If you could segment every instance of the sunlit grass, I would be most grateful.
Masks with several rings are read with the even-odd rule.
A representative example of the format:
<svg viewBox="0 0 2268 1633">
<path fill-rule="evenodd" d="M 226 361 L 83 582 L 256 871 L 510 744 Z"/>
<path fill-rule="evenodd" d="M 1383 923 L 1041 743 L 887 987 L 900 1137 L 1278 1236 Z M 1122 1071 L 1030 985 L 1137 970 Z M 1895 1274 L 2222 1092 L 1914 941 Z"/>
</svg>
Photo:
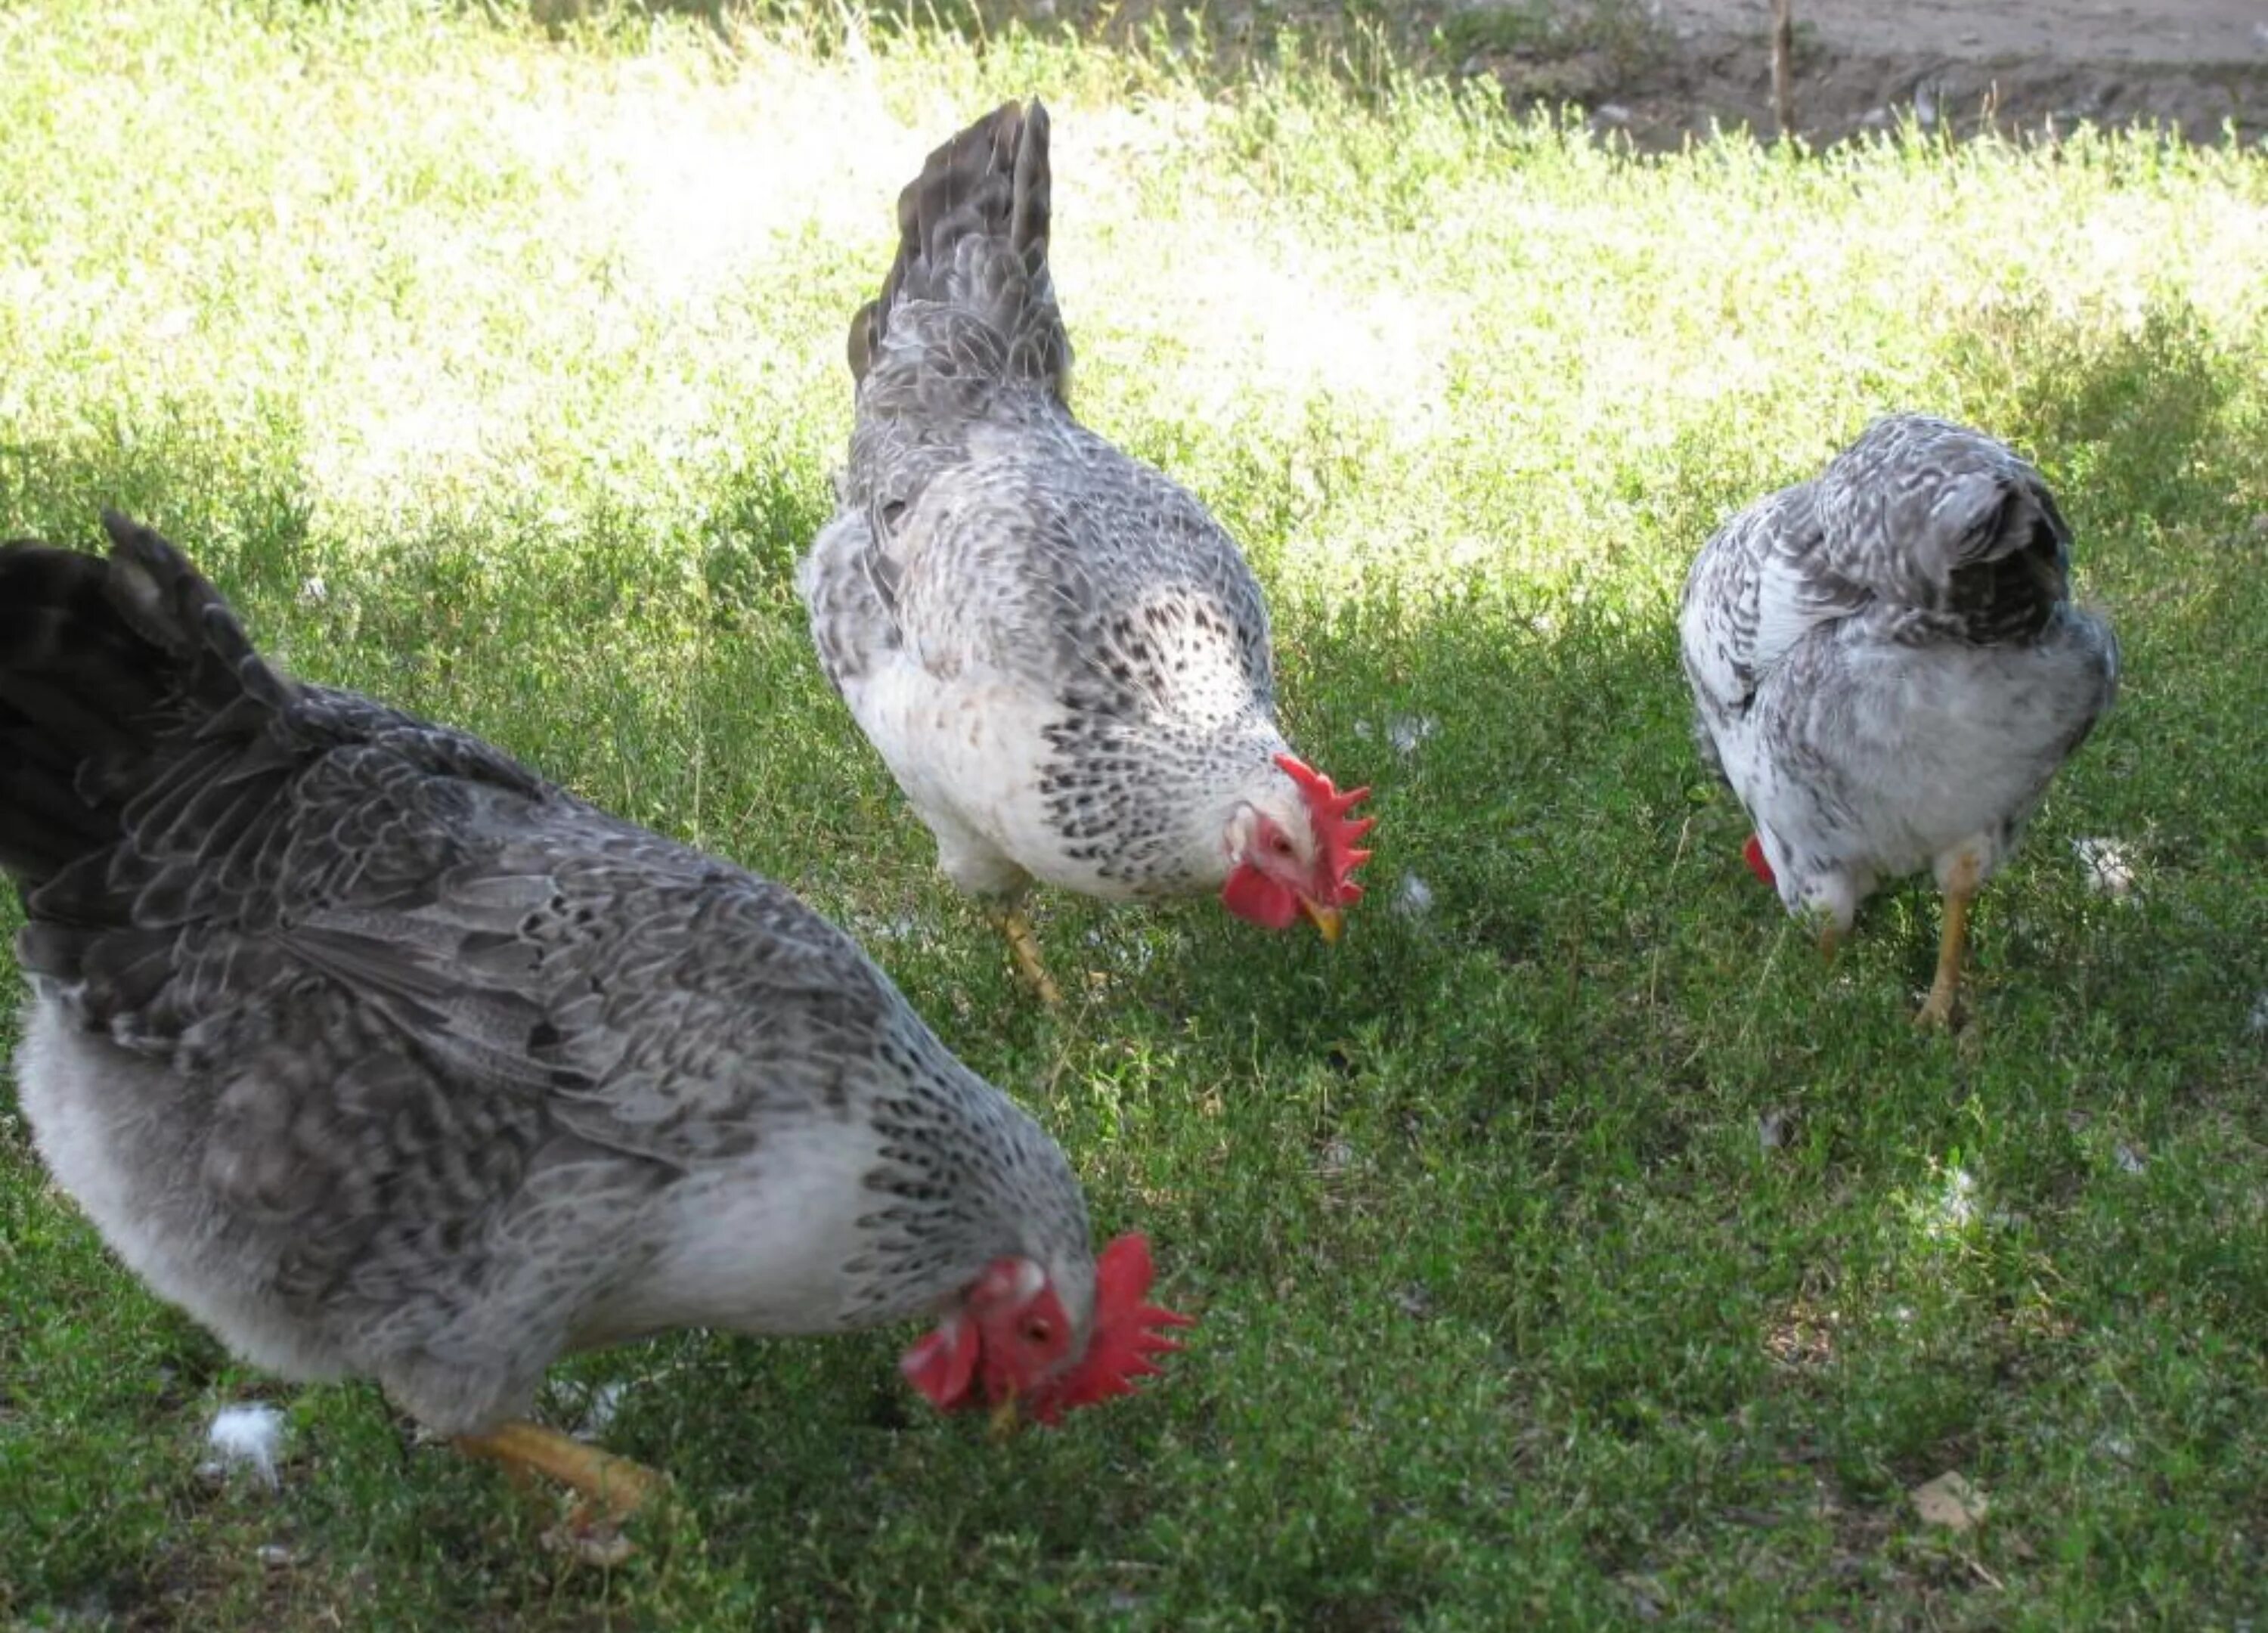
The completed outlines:
<svg viewBox="0 0 2268 1633">
<path fill-rule="evenodd" d="M 550 1562 L 493 1475 L 413 1444 L 367 1390 L 285 1390 L 294 1426 L 280 1496 L 195 1475 L 214 1406 L 266 1385 L 122 1276 L 42 1176 L 19 1121 L 0 1131 L 0 1619 L 162 1627 L 1488 1628 L 1622 1622 L 2227 1626 L 2263 1608 L 2268 1395 L 2268 165 L 2093 135 L 2051 152 L 1889 143 L 1819 159 L 1738 145 L 1641 163 L 1373 63 L 1355 88 L 1310 63 L 1230 83 L 1186 60 L 1011 33 L 985 41 L 776 8 L 763 25 L 618 18 L 557 38 L 451 10 L 49 2 L 0 10 L 0 531 L 91 544 L 99 504 L 138 510 L 198 553 L 286 663 L 481 730 L 594 799 L 784 879 L 855 931 L 971 1063 L 1032 1104 L 1074 1154 L 1106 1228 L 1142 1225 L 1204 1328 L 1158 1397 L 1004 1449 L 916 1413 L 879 1338 L 770 1348 L 697 1335 L 571 1364 L 551 1405 L 564 1423 L 622 1383 L 607 1444 L 674 1471 L 684 1509 L 612 1578 Z M 1035 1015 L 813 664 L 790 583 L 850 425 L 844 323 L 887 263 L 896 191 L 935 141 L 999 99 L 1037 91 L 1056 111 L 1055 264 L 1087 419 L 1190 483 L 1241 534 L 1271 592 L 1292 734 L 1322 766 L 1379 789 L 1374 894 L 1340 949 L 1261 938 L 1204 904 L 1136 912 L 1042 901 L 1050 958 L 1098 981 L 1064 1020 Z M 1949 1043 L 1907 1026 L 1936 937 L 1924 892 L 1887 894 L 1828 969 L 1738 864 L 1739 818 L 1693 759 L 1668 619 L 1686 562 L 1714 524 L 1896 405 L 1971 419 L 2036 457 L 2079 533 L 2082 585 L 2118 622 L 2126 691 L 1979 912 L 1973 1028 Z M 1988 1492 L 1992 1517 L 1966 1537 L 1923 1527 L 1904 1493 L 1950 1468 Z M 2135 874 L 2125 901 L 2092 889 L 2073 839 L 2114 840 Z"/>
</svg>

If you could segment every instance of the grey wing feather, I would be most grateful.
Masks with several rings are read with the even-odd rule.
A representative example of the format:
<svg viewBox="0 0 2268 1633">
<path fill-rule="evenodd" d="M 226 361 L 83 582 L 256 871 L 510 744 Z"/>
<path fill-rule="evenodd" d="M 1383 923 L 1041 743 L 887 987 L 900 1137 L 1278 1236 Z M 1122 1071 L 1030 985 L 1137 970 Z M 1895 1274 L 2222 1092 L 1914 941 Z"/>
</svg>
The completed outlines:
<svg viewBox="0 0 2268 1633">
<path fill-rule="evenodd" d="M 1705 716 L 1744 710 L 1761 680 L 1810 630 L 1863 614 L 1886 639 L 1911 644 L 1952 639 L 1982 645 L 2032 639 L 2068 600 L 2069 531 L 2038 471 L 1994 439 L 1948 422 L 1912 414 L 1878 419 L 1816 479 L 1780 490 L 1739 512 L 1705 547 L 1689 576 L 1681 612 L 1685 666 Z"/>
<path fill-rule="evenodd" d="M 33 580 L 65 579 L 50 640 L 12 644 L 0 712 L 8 783 L 40 794 L 7 813 L 5 844 L 28 910 L 18 959 L 83 1028 L 168 1070 L 179 1094 L 207 1102 L 197 1159 L 208 1182 L 250 1219 L 290 1223 L 298 1238 L 282 1285 L 310 1298 L 416 1276 L 411 1258 L 462 1233 L 513 1193 L 526 1165 L 577 1147 L 606 1164 L 605 1184 L 631 1195 L 748 1147 L 777 1117 L 845 1114 L 844 1076 L 898 1020 L 903 1004 L 852 943 L 780 888 L 596 812 L 477 739 L 353 695 L 292 683 L 264 665 L 217 594 L 157 535 L 114 518 L 112 561 L 17 546 L 0 565 L 23 607 Z M 97 751 L 77 764 L 31 755 L 37 695 L 76 691 L 122 707 L 95 720 Z M 159 655 L 122 676 L 136 641 L 112 638 L 121 621 Z"/>
<path fill-rule="evenodd" d="M 1868 591 L 1828 565 L 1813 483 L 1803 483 L 1768 497 L 1733 517 L 1705 546 L 1689 575 L 1680 610 L 1683 662 L 1705 722 L 1746 711 L 1760 684 L 1791 647 L 1815 627 L 1857 613 L 1871 600 Z"/>
</svg>

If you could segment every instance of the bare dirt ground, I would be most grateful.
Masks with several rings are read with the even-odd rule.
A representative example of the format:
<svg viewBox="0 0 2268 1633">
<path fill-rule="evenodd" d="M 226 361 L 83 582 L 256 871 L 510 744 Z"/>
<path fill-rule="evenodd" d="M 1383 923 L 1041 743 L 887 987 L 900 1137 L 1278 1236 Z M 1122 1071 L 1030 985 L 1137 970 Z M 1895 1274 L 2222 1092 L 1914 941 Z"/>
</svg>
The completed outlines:
<svg viewBox="0 0 2268 1633">
<path fill-rule="evenodd" d="M 2077 126 L 2155 125 L 2201 143 L 2268 141 L 2268 0 L 1794 0 L 1794 125 L 1815 146 L 1915 120 L 1924 128 L 1967 136 L 1988 127 L 2009 133 L 2068 132 Z M 1719 127 L 1775 132 L 1769 46 L 1773 0 L 894 0 L 926 16 L 961 17 L 981 29 L 1016 20 L 1109 37 L 1166 37 L 1209 54 L 1233 80 L 1288 32 L 1357 63 L 1381 40 L 1391 55 L 1430 70 L 1499 81 L 1513 105 L 1577 106 L 1599 132 L 1620 131 L 1644 149 L 1674 147 Z"/>
<path fill-rule="evenodd" d="M 1969 134 L 1989 123 L 2007 131 L 2155 122 L 2202 143 L 2220 140 L 2226 128 L 2255 143 L 2268 134 L 2268 0 L 1793 0 L 1795 125 L 1808 140 L 1822 143 L 1913 117 L 1925 127 Z M 1643 146 L 1672 145 L 1717 123 L 1774 130 L 1769 53 L 1770 0 L 1455 0 L 1436 18 L 1435 46 L 1458 70 L 1495 74 L 1513 98 L 1573 102 L 1589 109 L 1595 127 L 1622 129 Z"/>
</svg>

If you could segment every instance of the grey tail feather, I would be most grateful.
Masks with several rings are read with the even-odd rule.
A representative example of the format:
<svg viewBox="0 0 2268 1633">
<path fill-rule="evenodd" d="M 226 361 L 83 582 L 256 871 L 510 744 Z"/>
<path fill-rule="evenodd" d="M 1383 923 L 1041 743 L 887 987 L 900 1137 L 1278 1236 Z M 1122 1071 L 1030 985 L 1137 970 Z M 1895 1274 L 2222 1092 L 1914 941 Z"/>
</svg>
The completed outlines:
<svg viewBox="0 0 2268 1633">
<path fill-rule="evenodd" d="M 1042 101 L 1005 103 L 936 149 L 899 197 L 900 243 L 879 297 L 860 308 L 850 325 L 847 354 L 854 379 L 863 380 L 873 364 L 902 302 L 931 301 L 970 310 L 991 327 L 1008 350 L 1012 374 L 1048 382 L 1059 400 L 1067 394 L 1070 352 L 1054 300 L 1047 259 L 1051 214 L 1048 114 Z M 992 253 L 969 256 L 963 246 L 973 237 Z"/>
<path fill-rule="evenodd" d="M 107 558 L 26 541 L 0 545 L 0 865 L 26 894 L 83 857 L 107 850 L 119 841 L 126 807 L 165 769 L 165 742 L 212 726 L 223 714 L 263 716 L 287 702 L 294 689 L 260 658 L 221 594 L 163 537 L 114 511 L 102 518 L 113 548 Z"/>
</svg>

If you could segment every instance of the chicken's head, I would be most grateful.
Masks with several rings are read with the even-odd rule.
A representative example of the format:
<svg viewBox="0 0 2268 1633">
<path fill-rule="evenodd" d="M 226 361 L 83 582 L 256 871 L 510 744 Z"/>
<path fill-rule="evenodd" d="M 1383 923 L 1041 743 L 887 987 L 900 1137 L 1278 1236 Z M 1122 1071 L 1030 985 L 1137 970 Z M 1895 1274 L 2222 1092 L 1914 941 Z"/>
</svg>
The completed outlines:
<svg viewBox="0 0 2268 1633">
<path fill-rule="evenodd" d="M 1135 1379 L 1161 1371 L 1155 1357 L 1181 1348 L 1164 1330 L 1191 1324 L 1189 1319 L 1145 1302 L 1154 1275 L 1146 1240 L 1135 1233 L 1114 1240 L 1096 1260 L 1094 1315 L 1084 1335 L 1076 1329 L 1042 1267 L 1028 1258 L 1003 1258 L 991 1263 L 943 1322 L 902 1357 L 900 1368 L 918 1390 L 940 1409 L 952 1410 L 981 1405 L 1018 1410 L 1050 1425 L 1066 1410 L 1132 1392 Z"/>
<path fill-rule="evenodd" d="M 1304 912 L 1329 943 L 1337 940 L 1344 910 L 1364 894 L 1351 875 L 1372 853 L 1356 844 L 1374 825 L 1375 818 L 1351 819 L 1350 810 L 1370 793 L 1366 787 L 1341 793 L 1328 778 L 1288 753 L 1275 756 L 1275 764 L 1289 777 L 1297 798 L 1274 812 L 1254 801 L 1239 806 L 1227 835 L 1233 865 L 1221 894 L 1223 903 L 1233 914 L 1270 929 L 1285 929 Z"/>
</svg>

